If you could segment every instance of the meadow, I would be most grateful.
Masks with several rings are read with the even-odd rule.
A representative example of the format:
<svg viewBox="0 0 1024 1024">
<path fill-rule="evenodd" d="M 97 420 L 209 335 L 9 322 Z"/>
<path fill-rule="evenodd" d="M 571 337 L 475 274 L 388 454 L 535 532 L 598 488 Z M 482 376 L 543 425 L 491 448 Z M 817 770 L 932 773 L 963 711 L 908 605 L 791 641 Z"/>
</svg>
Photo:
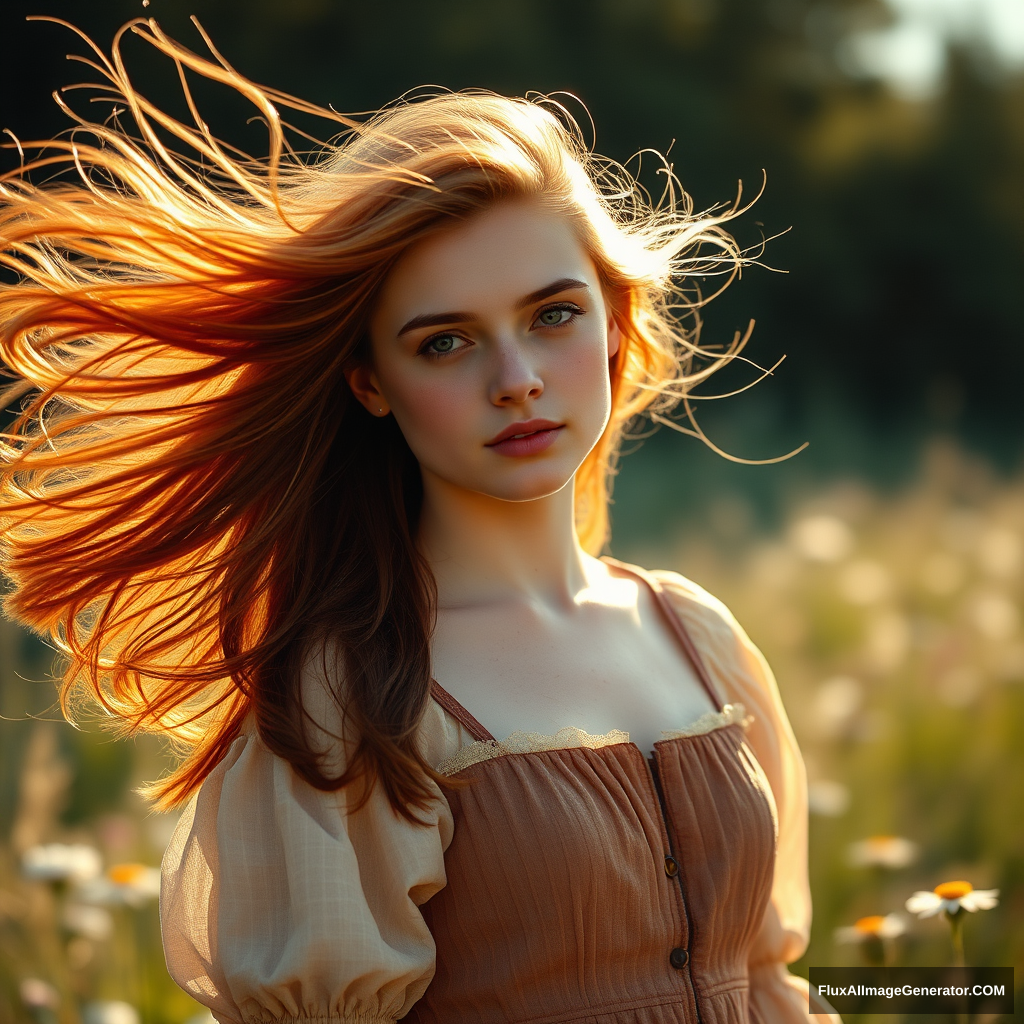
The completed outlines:
<svg viewBox="0 0 1024 1024">
<path fill-rule="evenodd" d="M 634 539 L 622 556 L 681 571 L 724 600 L 770 660 L 807 763 L 810 800 L 810 868 L 815 914 L 810 948 L 792 970 L 876 962 L 938 966 L 952 962 L 951 930 L 941 914 L 922 920 L 904 908 L 911 894 L 958 880 L 978 890 L 998 890 L 998 906 L 961 915 L 967 964 L 1024 966 L 1024 831 L 1019 820 L 1024 794 L 1024 628 L 1024 478 L 997 475 L 947 442 L 934 444 L 915 483 L 884 494 L 854 480 L 824 485 L 793 502 L 774 529 L 764 529 L 739 499 L 712 504 L 708 529 L 680 528 L 678 536 L 648 547 Z M 48 673 L 52 652 L 5 620 L 0 641 L 0 1020 L 23 1024 L 200 1024 L 206 1012 L 172 984 L 163 966 L 158 927 L 156 870 L 175 817 L 151 813 L 132 788 L 163 771 L 167 756 L 152 738 L 115 741 L 92 719 L 76 731 L 59 718 Z"/>
<path fill-rule="evenodd" d="M 999 892 L 997 906 L 960 914 L 967 963 L 1024 966 L 1024 465 L 1019 394 L 1024 365 L 1018 294 L 1024 257 L 1024 22 L 1019 0 L 513 0 L 507 2 L 278 0 L 5 0 L 0 6 L 0 127 L 19 139 L 46 138 L 70 126 L 50 92 L 90 76 L 64 56 L 86 51 L 65 26 L 25 19 L 38 14 L 69 18 L 105 48 L 126 19 L 152 15 L 186 45 L 204 49 L 190 17 L 196 15 L 234 65 L 253 78 L 342 111 L 369 110 L 424 84 L 557 93 L 578 116 L 598 151 L 627 162 L 656 197 L 664 184 L 647 149 L 665 152 L 698 211 L 768 186 L 735 229 L 752 254 L 769 238 L 765 261 L 708 309 L 704 339 L 714 346 L 758 320 L 750 357 L 779 373 L 701 420 L 719 445 L 735 454 L 769 458 L 811 439 L 808 451 L 781 467 L 736 467 L 707 453 L 669 454 L 657 438 L 623 464 L 612 553 L 624 560 L 681 571 L 724 600 L 772 663 L 806 761 L 810 786 L 810 867 L 815 913 L 810 948 L 793 969 L 862 963 L 947 964 L 954 955 L 948 921 L 907 911 L 907 898 L 953 881 Z M 55 708 L 51 648 L 0 618 L 0 1024 L 197 1024 L 210 1018 L 167 978 L 160 951 L 155 874 L 175 816 L 152 814 L 133 789 L 166 770 L 168 753 L 152 738 L 117 741 L 93 718 L 72 729 Z M 208 123 L 230 144 L 262 153 L 264 129 L 237 98 L 193 82 Z M 172 110 L 182 110 L 179 74 L 128 40 L 127 61 L 145 94 Z M 0 172 L 18 167 L 18 146 L 0 150 Z M 88 114 L 87 90 L 65 94 L 75 109 Z"/>
</svg>

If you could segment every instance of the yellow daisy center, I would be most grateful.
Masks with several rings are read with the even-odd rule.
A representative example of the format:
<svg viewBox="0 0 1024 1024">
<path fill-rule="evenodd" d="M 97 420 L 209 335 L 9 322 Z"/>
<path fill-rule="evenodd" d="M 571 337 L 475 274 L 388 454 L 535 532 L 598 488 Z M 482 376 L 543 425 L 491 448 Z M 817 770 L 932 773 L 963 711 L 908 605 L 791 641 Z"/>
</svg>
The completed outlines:
<svg viewBox="0 0 1024 1024">
<path fill-rule="evenodd" d="M 958 880 L 943 883 L 935 887 L 934 893 L 943 899 L 950 900 L 960 899 L 973 891 L 973 887 L 970 882 Z"/>
<path fill-rule="evenodd" d="M 108 876 L 113 883 L 120 885 L 130 885 L 136 882 L 143 875 L 146 870 L 145 865 L 136 863 L 124 863 L 112 866 L 108 870 Z"/>
<path fill-rule="evenodd" d="M 880 915 L 871 915 L 860 919 L 855 922 L 854 927 L 860 933 L 866 935 L 877 935 L 885 919 Z"/>
</svg>

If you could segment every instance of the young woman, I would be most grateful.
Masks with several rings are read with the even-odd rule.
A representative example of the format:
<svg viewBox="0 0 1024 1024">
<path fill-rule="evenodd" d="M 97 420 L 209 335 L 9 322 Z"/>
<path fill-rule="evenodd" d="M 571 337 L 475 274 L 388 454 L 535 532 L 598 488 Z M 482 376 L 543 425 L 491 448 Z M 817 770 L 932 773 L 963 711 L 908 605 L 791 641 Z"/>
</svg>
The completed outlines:
<svg viewBox="0 0 1024 1024">
<path fill-rule="evenodd" d="M 736 351 L 709 360 L 673 314 L 696 308 L 696 282 L 741 260 L 720 216 L 697 216 L 672 188 L 653 210 L 625 171 L 588 153 L 574 122 L 556 105 L 483 94 L 438 95 L 399 104 L 358 124 L 248 82 L 222 60 L 207 62 L 141 21 L 131 27 L 182 68 L 228 83 L 256 103 L 270 127 L 271 157 L 261 164 L 217 142 L 194 109 L 195 126 L 177 123 L 134 92 L 118 55 L 95 57 L 138 137 L 110 123 L 55 143 L 40 161 L 71 160 L 79 178 L 34 185 L 17 175 L 2 183 L 3 262 L 21 278 L 0 290 L 0 342 L 24 408 L 6 440 L 2 503 L 9 614 L 53 636 L 66 654 L 64 705 L 83 684 L 125 728 L 169 734 L 188 754 L 151 792 L 165 806 L 187 804 L 165 859 L 161 910 L 168 969 L 220 1022 L 540 1022 L 785 1024 L 809 1018 L 807 986 L 784 968 L 805 950 L 809 922 L 803 765 L 768 667 L 725 608 L 687 579 L 594 557 L 606 543 L 608 485 L 624 426 L 644 411 L 664 414 Z M 312 162 L 284 155 L 280 105 L 336 117 L 349 131 Z M 172 151 L 170 136 L 194 150 L 190 160 Z"/>
</svg>

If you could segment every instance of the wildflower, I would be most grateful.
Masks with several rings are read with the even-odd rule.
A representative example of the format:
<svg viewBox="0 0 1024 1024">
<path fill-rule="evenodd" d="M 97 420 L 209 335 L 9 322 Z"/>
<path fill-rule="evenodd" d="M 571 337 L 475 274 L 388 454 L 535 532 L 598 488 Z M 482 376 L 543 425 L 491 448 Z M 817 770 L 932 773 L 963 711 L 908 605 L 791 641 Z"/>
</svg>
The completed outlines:
<svg viewBox="0 0 1024 1024">
<path fill-rule="evenodd" d="M 850 794 L 848 788 L 841 783 L 835 781 L 822 779 L 810 783 L 808 789 L 808 804 L 810 813 L 822 816 L 833 817 L 841 817 L 847 810 L 850 803 Z"/>
<path fill-rule="evenodd" d="M 975 890 L 969 882 L 957 880 L 943 883 L 935 887 L 933 891 L 917 891 L 905 902 L 906 909 L 922 918 L 932 917 L 944 911 L 949 916 L 957 915 L 961 909 L 974 913 L 978 910 L 991 909 L 998 905 L 999 889 L 985 890 Z"/>
<path fill-rule="evenodd" d="M 909 650 L 911 641 L 911 630 L 910 623 L 906 615 L 895 609 L 879 610 L 866 624 L 864 655 L 867 663 L 873 670 L 883 673 L 891 671 L 899 666 L 905 659 Z"/>
<path fill-rule="evenodd" d="M 873 938 L 883 940 L 895 938 L 906 932 L 906 924 L 903 917 L 898 914 L 891 913 L 884 916 L 876 915 L 860 918 L 852 926 L 837 928 L 834 933 L 836 943 L 859 943 Z"/>
<path fill-rule="evenodd" d="M 19 995 L 24 1006 L 30 1009 L 42 1010 L 47 1009 L 54 1010 L 58 1008 L 60 1001 L 60 997 L 54 986 L 43 980 L 36 978 L 26 978 L 19 984 Z"/>
<path fill-rule="evenodd" d="M 984 637 L 996 641 L 1009 639 L 1018 630 L 1020 617 L 1018 606 L 1008 597 L 1002 593 L 989 591 L 977 594 L 968 607 L 974 625 Z"/>
<path fill-rule="evenodd" d="M 811 561 L 827 563 L 835 563 L 841 561 L 847 556 L 854 546 L 854 536 L 849 526 L 842 520 L 837 517 L 828 515 L 810 515 L 793 524 L 789 532 L 790 543 L 803 557 Z"/>
<path fill-rule="evenodd" d="M 1013 577 L 1018 571 L 1024 559 L 1024 546 L 1018 533 L 1004 527 L 995 526 L 988 529 L 981 538 L 977 550 L 978 561 L 984 571 L 993 577 Z"/>
<path fill-rule="evenodd" d="M 828 738 L 841 736 L 855 720 L 863 702 L 863 688 L 857 680 L 847 676 L 837 676 L 827 680 L 820 685 L 813 701 L 812 714 L 821 733 Z"/>
<path fill-rule="evenodd" d="M 893 869 L 903 868 L 914 862 L 920 852 L 917 844 L 906 838 L 888 835 L 876 835 L 851 844 L 848 848 L 848 860 L 851 865 L 857 867 L 879 867 Z"/>
<path fill-rule="evenodd" d="M 852 943 L 858 945 L 862 957 L 868 965 L 885 965 L 888 961 L 892 940 L 906 932 L 906 926 L 901 914 L 876 915 L 860 918 L 852 926 L 835 929 L 834 936 L 836 943 Z"/>
<path fill-rule="evenodd" d="M 848 564 L 838 575 L 838 585 L 840 592 L 847 601 L 854 605 L 867 606 L 878 603 L 888 596 L 892 588 L 892 580 L 885 567 L 873 561 L 862 559 Z"/>
<path fill-rule="evenodd" d="M 160 887 L 160 873 L 158 869 L 137 863 L 126 863 L 111 866 L 104 877 L 96 879 L 78 888 L 78 898 L 86 903 L 113 906 L 128 906 L 138 908 L 159 895 Z"/>
<path fill-rule="evenodd" d="M 108 911 L 100 907 L 77 903 L 70 903 L 64 908 L 63 923 L 67 930 L 84 938 L 99 941 L 109 938 L 113 931 L 113 919 Z"/>
<path fill-rule="evenodd" d="M 964 966 L 966 962 L 963 941 L 963 909 L 973 913 L 980 909 L 990 909 L 998 905 L 999 890 L 974 890 L 971 883 L 959 880 L 939 884 L 932 892 L 916 891 L 905 903 L 906 909 L 922 918 L 932 917 L 943 911 L 951 929 L 951 938 L 954 956 L 954 966 Z"/>
<path fill-rule="evenodd" d="M 140 1018 L 136 1009 L 129 1004 L 121 1001 L 100 1001 L 85 1004 L 82 1015 L 83 1024 L 139 1024 Z"/>
<path fill-rule="evenodd" d="M 34 846 L 26 850 L 22 858 L 22 871 L 27 879 L 56 882 L 84 882 L 92 879 L 99 875 L 101 870 L 101 860 L 99 852 L 92 847 L 82 844 L 69 845 L 58 843 Z"/>
</svg>

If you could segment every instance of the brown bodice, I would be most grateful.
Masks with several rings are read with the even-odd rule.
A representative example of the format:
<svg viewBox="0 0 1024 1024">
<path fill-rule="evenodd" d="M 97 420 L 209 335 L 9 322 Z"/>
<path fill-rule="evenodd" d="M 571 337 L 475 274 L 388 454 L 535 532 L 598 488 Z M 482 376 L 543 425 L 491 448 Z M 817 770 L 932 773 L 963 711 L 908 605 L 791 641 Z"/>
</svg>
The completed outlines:
<svg viewBox="0 0 1024 1024">
<path fill-rule="evenodd" d="M 657 743 L 649 763 L 634 743 L 502 754 L 468 767 L 456 775 L 470 784 L 446 792 L 454 820 L 454 837 L 444 857 L 448 884 L 421 908 L 437 945 L 436 976 L 404 1020 L 426 1024 L 749 1024 L 747 958 L 768 903 L 773 877 L 776 835 L 773 799 L 766 779 L 744 739 L 743 726 L 735 723 Z M 716 706 L 722 705 L 691 640 L 654 579 L 644 576 Z M 480 741 L 493 738 L 457 701 L 435 684 L 434 697 Z"/>
</svg>

